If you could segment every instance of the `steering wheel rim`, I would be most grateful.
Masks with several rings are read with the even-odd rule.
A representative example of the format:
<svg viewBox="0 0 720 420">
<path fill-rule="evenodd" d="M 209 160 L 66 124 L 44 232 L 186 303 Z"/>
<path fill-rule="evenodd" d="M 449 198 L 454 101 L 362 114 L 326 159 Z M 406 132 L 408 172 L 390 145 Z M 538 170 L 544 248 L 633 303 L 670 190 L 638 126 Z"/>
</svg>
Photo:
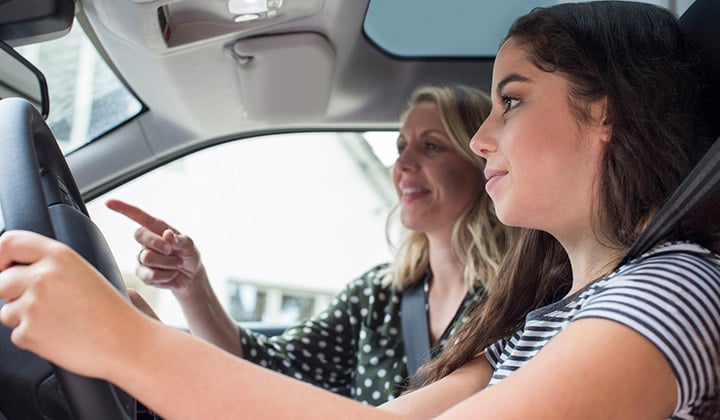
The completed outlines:
<svg viewBox="0 0 720 420">
<path fill-rule="evenodd" d="M 89 219 L 87 210 L 72 175 L 53 135 L 40 115 L 30 103 L 21 98 L 7 98 L 0 100 L 0 208 L 3 226 L 0 232 L 17 229 L 33 231 L 68 244 L 83 256 L 109 279 L 114 286 L 127 296 L 121 277 L 110 250 L 96 226 Z M 62 391 L 75 417 L 79 419 L 135 419 L 135 401 L 121 390 L 105 381 L 80 376 L 53 365 L 52 369 L 61 385 Z M 24 352 L 22 357 L 28 358 L 23 363 L 48 363 L 30 352 Z M 0 351 L 14 346 L 9 340 L 0 342 Z"/>
</svg>

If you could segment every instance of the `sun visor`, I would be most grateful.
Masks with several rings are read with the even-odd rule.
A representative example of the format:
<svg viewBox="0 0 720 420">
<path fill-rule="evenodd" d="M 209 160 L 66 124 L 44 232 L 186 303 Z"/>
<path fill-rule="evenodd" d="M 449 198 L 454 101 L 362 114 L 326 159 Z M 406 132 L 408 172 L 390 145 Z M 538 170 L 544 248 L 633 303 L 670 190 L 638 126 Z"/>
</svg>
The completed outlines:
<svg viewBox="0 0 720 420">
<path fill-rule="evenodd" d="M 239 40 L 231 46 L 232 54 L 237 63 L 240 89 L 247 117 L 251 119 L 271 121 L 287 121 L 308 120 L 322 117 L 326 114 L 332 82 L 335 59 L 334 51 L 327 38 L 315 33 L 264 36 Z"/>
</svg>

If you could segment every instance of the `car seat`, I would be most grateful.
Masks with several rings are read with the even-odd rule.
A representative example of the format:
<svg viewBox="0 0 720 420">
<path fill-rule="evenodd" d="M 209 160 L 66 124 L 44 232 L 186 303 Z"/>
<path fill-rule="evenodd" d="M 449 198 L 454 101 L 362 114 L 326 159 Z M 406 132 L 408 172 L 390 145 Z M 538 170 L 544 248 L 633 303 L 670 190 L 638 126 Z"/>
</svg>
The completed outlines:
<svg viewBox="0 0 720 420">
<path fill-rule="evenodd" d="M 631 247 L 620 264 L 621 265 L 647 251 L 662 238 L 667 236 L 682 218 L 693 212 L 706 215 L 718 211 L 720 199 L 720 0 L 696 0 L 680 18 L 680 22 L 697 48 L 702 62 L 703 77 L 697 81 L 703 84 L 703 108 L 713 136 L 717 139 L 665 204 Z M 708 245 L 715 253 L 720 253 L 720 242 Z M 719 229 L 720 223 L 714 223 L 709 229 Z"/>
<path fill-rule="evenodd" d="M 704 88 L 704 106 L 713 135 L 716 139 L 715 144 L 706 154 L 705 159 L 704 171 L 710 173 L 712 186 L 708 188 L 706 195 L 713 196 L 716 205 L 720 188 L 720 154 L 718 150 L 720 142 L 720 0 L 696 0 L 680 18 L 680 22 L 687 32 L 691 41 L 695 43 L 701 56 L 706 84 Z M 716 253 L 720 253 L 720 241 L 714 244 L 713 249 Z M 720 206 L 714 205 L 711 211 L 717 212 Z"/>
<path fill-rule="evenodd" d="M 712 114 L 710 122 L 716 137 L 720 135 L 720 0 L 696 0 L 680 18 L 680 22 L 687 32 L 690 38 L 695 44 L 701 55 L 707 79 L 706 93 L 704 98 L 708 108 Z"/>
</svg>

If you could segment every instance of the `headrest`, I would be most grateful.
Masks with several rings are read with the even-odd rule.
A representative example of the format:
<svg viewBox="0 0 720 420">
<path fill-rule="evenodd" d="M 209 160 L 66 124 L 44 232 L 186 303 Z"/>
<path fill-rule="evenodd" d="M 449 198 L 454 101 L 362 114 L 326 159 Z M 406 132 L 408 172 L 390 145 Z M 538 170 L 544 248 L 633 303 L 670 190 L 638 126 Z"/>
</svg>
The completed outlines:
<svg viewBox="0 0 720 420">
<path fill-rule="evenodd" d="M 687 32 L 691 40 L 696 44 L 704 64 L 708 86 L 705 95 L 707 105 L 714 116 L 711 122 L 716 136 L 720 135 L 720 0 L 696 0 L 680 18 L 680 22 Z"/>
</svg>

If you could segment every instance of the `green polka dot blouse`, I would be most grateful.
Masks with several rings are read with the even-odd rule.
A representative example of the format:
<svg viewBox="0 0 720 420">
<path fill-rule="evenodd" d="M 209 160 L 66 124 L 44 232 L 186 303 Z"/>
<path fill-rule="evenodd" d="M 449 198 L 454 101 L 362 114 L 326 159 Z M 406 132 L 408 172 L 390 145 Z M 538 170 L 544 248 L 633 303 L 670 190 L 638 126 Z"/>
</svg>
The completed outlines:
<svg viewBox="0 0 720 420">
<path fill-rule="evenodd" d="M 288 329 L 280 336 L 267 337 L 240 328 L 244 357 L 249 361 L 335 392 L 343 392 L 355 399 L 373 405 L 378 405 L 393 399 L 407 388 L 407 369 L 401 329 L 400 310 L 401 293 L 392 286 L 383 286 L 387 264 L 375 267 L 351 282 L 333 300 L 329 307 L 316 316 Z M 431 351 L 433 358 L 439 354 L 449 338 L 466 319 L 469 312 L 480 300 L 481 289 L 466 296 L 454 318 Z M 428 283 L 424 286 L 427 303 Z"/>
</svg>

